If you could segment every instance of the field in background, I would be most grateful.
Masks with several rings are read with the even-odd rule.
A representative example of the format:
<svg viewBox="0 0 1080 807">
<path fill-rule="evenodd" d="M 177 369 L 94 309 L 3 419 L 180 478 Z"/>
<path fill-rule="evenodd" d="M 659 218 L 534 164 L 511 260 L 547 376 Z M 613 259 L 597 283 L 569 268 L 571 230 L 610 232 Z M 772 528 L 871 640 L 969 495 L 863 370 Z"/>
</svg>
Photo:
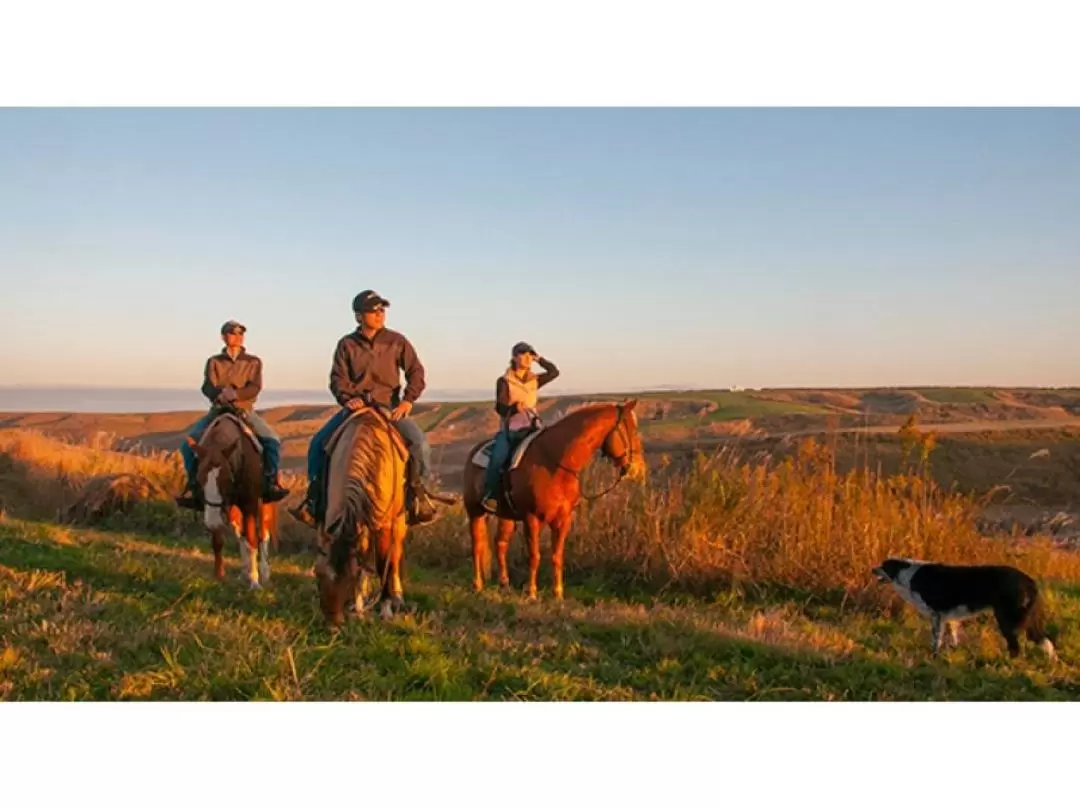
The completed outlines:
<svg viewBox="0 0 1080 807">
<path fill-rule="evenodd" d="M 469 540 L 461 512 L 409 534 L 406 591 L 418 611 L 394 623 L 358 622 L 331 639 L 315 609 L 309 531 L 285 516 L 273 589 L 252 595 L 237 585 L 234 565 L 224 586 L 211 580 L 209 544 L 195 514 L 179 512 L 166 500 L 91 525 L 62 523 L 86 482 L 102 475 L 133 472 L 174 493 L 182 476 L 177 454 L 166 450 L 193 418 L 190 414 L 113 416 L 0 416 L 0 520 L 0 698 L 770 698 L 1015 699 L 1076 697 L 1080 642 L 1080 555 L 1074 550 L 1080 430 L 1069 424 L 1079 400 L 1072 391 L 881 390 L 753 393 L 670 393 L 642 396 L 642 423 L 652 471 L 648 486 L 621 486 L 608 497 L 581 508 L 567 548 L 568 603 L 524 603 L 516 593 L 472 594 Z M 1033 651 L 1022 661 L 1009 662 L 990 620 L 969 624 L 965 645 L 936 662 L 928 659 L 928 626 L 870 578 L 869 568 L 890 554 L 966 562 L 1009 562 L 1045 582 L 1063 664 L 1051 665 Z M 444 458 L 485 435 L 494 418 L 486 403 L 422 408 L 418 413 Z M 270 411 L 270 418 L 295 451 L 332 410 L 304 407 Z M 923 406 L 956 422 L 971 414 L 974 431 L 937 435 L 919 421 Z M 554 398 L 545 403 L 550 421 L 584 401 Z M 513 581 L 523 579 L 523 547 L 516 537 L 511 551 Z M 611 471 L 597 466 L 586 485 L 599 489 Z M 995 414 L 1011 428 L 995 431 L 981 427 Z M 855 419 L 885 433 L 851 430 Z M 541 586 L 549 581 L 545 539 Z M 298 497 L 302 480 L 289 476 L 287 483 Z"/>
</svg>

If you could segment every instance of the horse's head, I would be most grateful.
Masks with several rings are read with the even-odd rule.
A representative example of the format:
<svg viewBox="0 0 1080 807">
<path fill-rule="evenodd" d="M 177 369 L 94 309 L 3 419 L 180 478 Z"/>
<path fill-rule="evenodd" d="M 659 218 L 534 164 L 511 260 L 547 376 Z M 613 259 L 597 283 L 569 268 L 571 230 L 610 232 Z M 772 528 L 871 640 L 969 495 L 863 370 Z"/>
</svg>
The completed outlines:
<svg viewBox="0 0 1080 807">
<path fill-rule="evenodd" d="M 320 609 L 332 629 L 340 628 L 344 621 L 346 606 L 356 598 L 357 586 L 360 580 L 360 562 L 357 556 L 357 542 L 336 534 L 336 529 L 327 530 L 320 528 L 318 532 L 317 557 L 314 569 Z M 362 544 L 368 546 L 365 539 Z"/>
<path fill-rule="evenodd" d="M 632 480 L 643 480 L 646 474 L 647 468 L 635 411 L 637 400 L 635 399 L 617 405 L 617 418 L 615 426 L 605 439 L 601 447 L 602 454 L 614 463 L 621 474 Z"/>
<path fill-rule="evenodd" d="M 233 459 L 239 445 L 236 441 L 222 447 L 211 442 L 206 445 L 201 445 L 189 437 L 188 442 L 196 457 L 197 466 L 196 479 L 204 494 L 205 504 L 204 518 L 206 526 L 211 530 L 221 529 L 226 526 L 225 511 L 233 496 L 235 483 L 234 482 Z"/>
</svg>

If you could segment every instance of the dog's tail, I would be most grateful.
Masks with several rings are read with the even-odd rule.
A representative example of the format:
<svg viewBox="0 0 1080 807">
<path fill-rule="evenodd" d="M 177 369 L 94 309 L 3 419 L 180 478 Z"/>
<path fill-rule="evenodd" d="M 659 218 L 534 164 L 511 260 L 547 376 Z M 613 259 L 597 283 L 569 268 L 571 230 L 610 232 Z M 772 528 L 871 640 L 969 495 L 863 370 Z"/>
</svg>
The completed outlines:
<svg viewBox="0 0 1080 807">
<path fill-rule="evenodd" d="M 1028 639 L 1034 643 L 1038 644 L 1051 659 L 1056 659 L 1056 653 L 1053 644 L 1047 635 L 1047 628 L 1045 602 L 1039 591 L 1035 588 L 1024 627 Z"/>
</svg>

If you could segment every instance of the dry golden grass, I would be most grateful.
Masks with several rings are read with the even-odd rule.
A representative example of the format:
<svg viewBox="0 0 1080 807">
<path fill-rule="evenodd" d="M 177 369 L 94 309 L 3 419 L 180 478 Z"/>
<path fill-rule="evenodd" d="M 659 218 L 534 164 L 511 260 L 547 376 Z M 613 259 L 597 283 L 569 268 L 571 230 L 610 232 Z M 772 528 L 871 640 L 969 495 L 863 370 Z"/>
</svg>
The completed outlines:
<svg viewBox="0 0 1080 807">
<path fill-rule="evenodd" d="M 1080 554 L 1065 550 L 1047 537 L 987 538 L 975 526 L 981 504 L 973 497 L 943 490 L 933 480 L 927 465 L 934 443 L 912 433 L 909 470 L 890 476 L 863 468 L 840 474 L 829 447 L 807 439 L 793 456 L 780 460 L 764 453 L 749 458 L 732 449 L 700 456 L 688 467 L 674 468 L 661 461 L 646 486 L 620 485 L 611 495 L 580 507 L 568 545 L 567 572 L 609 582 L 707 593 L 732 588 L 754 593 L 781 589 L 809 596 L 842 598 L 853 605 L 880 605 L 888 594 L 874 582 L 869 570 L 890 555 L 960 563 L 1010 563 L 1039 579 L 1080 579 Z M 77 446 L 27 431 L 0 432 L 0 486 L 0 496 L 26 513 L 63 513 L 92 479 L 137 474 L 157 489 L 171 493 L 181 489 L 183 472 L 178 454 L 159 452 L 138 455 L 115 451 L 109 445 Z M 464 516 L 459 511 L 429 527 L 411 530 L 406 549 L 407 560 L 431 567 L 468 567 L 470 547 Z M 282 515 L 282 540 L 297 549 L 309 544 L 312 532 Z M 293 477 L 285 481 L 298 497 L 303 480 Z M 586 488 L 600 488 L 604 482 L 594 478 Z M 514 540 L 520 558 L 521 541 Z"/>
<path fill-rule="evenodd" d="M 661 463 L 646 486 L 622 485 L 607 497 L 580 507 L 567 547 L 567 572 L 608 584 L 708 593 L 736 589 L 754 594 L 785 592 L 801 597 L 841 600 L 853 606 L 878 606 L 891 599 L 869 571 L 889 555 L 957 563 L 1007 563 L 1022 568 L 1037 579 L 1080 580 L 1080 556 L 1045 537 L 984 537 L 975 526 L 981 503 L 973 497 L 940 489 L 922 461 L 903 474 L 885 475 L 865 469 L 839 473 L 828 447 L 806 440 L 793 456 L 780 461 L 764 453 L 748 459 L 732 449 L 697 457 L 692 466 L 676 469 Z M 470 551 L 465 520 L 460 514 L 430 527 L 411 532 L 406 555 L 421 564 L 451 566 L 467 563 Z M 513 551 L 520 565 L 523 541 L 515 536 Z M 585 485 L 590 490 L 604 486 L 595 478 Z"/>
</svg>

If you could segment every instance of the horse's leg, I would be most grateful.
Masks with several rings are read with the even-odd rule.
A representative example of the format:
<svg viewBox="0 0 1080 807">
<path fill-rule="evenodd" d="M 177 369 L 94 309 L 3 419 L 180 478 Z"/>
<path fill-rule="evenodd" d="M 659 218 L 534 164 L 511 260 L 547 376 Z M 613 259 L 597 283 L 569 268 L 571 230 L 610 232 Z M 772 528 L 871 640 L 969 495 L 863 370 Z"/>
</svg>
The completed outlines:
<svg viewBox="0 0 1080 807">
<path fill-rule="evenodd" d="M 527 515 L 525 521 L 525 531 L 528 544 L 529 560 L 529 580 L 526 592 L 528 599 L 536 600 L 538 595 L 537 578 L 540 561 L 540 540 L 541 522 L 535 515 Z"/>
<path fill-rule="evenodd" d="M 242 574 L 247 581 L 250 588 L 255 589 L 259 588 L 258 566 L 258 554 L 259 536 L 257 528 L 257 519 L 255 513 L 243 515 L 243 530 L 238 536 L 241 556 Z"/>
<path fill-rule="evenodd" d="M 488 556 L 489 552 L 489 546 L 485 515 L 470 516 L 470 531 L 472 546 L 474 574 L 473 587 L 475 592 L 481 592 L 484 587 L 490 561 Z"/>
<path fill-rule="evenodd" d="M 269 550 L 271 541 L 271 532 L 273 524 L 273 513 L 271 507 L 263 503 L 260 507 L 259 528 L 258 533 L 259 537 L 258 552 L 258 580 L 261 585 L 267 585 L 270 580 Z"/>
<path fill-rule="evenodd" d="M 217 580 L 223 580 L 225 574 L 224 570 L 223 553 L 224 540 L 222 528 L 216 528 L 211 531 L 211 538 L 214 555 L 214 573 Z"/>
<path fill-rule="evenodd" d="M 515 527 L 515 522 L 507 519 L 499 519 L 496 537 L 496 546 L 499 574 L 499 585 L 504 592 L 509 590 L 510 586 L 507 559 L 508 550 Z"/>
<path fill-rule="evenodd" d="M 571 526 L 571 518 L 567 516 L 551 524 L 552 544 L 552 560 L 554 583 L 554 595 L 557 600 L 562 600 L 564 592 L 563 575 L 565 542 Z"/>
<path fill-rule="evenodd" d="M 407 530 L 406 518 L 402 517 L 394 520 L 391 535 L 391 573 L 390 577 L 391 601 L 394 609 L 400 611 L 404 609 L 405 605 L 402 580 L 402 563 L 404 547 L 404 541 Z"/>
<path fill-rule="evenodd" d="M 374 567 L 379 578 L 380 594 L 379 598 L 380 608 L 380 615 L 384 620 L 393 617 L 391 560 L 392 528 L 377 530 L 374 535 Z"/>
</svg>

